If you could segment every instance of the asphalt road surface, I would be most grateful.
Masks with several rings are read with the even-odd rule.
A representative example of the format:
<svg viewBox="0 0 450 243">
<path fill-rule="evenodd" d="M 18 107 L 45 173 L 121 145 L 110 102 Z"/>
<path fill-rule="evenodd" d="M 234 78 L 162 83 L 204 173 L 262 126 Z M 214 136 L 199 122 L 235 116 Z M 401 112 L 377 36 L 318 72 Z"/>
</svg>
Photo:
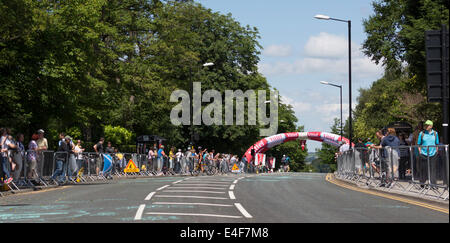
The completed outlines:
<svg viewBox="0 0 450 243">
<path fill-rule="evenodd" d="M 449 222 L 449 214 L 407 203 L 348 189 L 331 183 L 326 180 L 326 174 L 294 173 L 275 173 L 262 175 L 236 175 L 185 177 L 158 177 L 114 180 L 103 183 L 75 185 L 46 190 L 7 196 L 0 199 L 0 223 L 34 222 L 41 223 L 98 223 L 102 222 L 115 223 L 231 223 L 237 222 L 242 223 L 343 223 L 350 222 L 355 223 L 430 222 Z"/>
</svg>

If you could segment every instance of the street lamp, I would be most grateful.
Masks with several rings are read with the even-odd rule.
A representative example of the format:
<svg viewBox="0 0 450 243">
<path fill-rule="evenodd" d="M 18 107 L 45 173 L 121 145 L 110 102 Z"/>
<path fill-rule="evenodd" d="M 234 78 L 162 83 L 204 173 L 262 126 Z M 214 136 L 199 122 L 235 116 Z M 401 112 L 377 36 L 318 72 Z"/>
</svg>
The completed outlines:
<svg viewBox="0 0 450 243">
<path fill-rule="evenodd" d="M 194 135 L 193 118 L 193 89 L 192 72 L 192 65 L 190 68 L 191 76 L 190 74 L 191 92 L 190 96 L 192 100 L 191 99 L 190 112 L 190 116 L 191 120 L 190 129 L 191 136 L 190 143 L 192 145 L 194 145 Z M 207 67 L 212 66 L 215 64 L 211 62 L 209 62 L 207 63 L 202 64 L 203 67 Z"/>
<path fill-rule="evenodd" d="M 337 87 L 340 89 L 340 132 L 341 140 L 342 142 L 343 132 L 343 125 L 342 115 L 343 111 L 342 106 L 342 85 L 338 85 L 334 84 L 324 81 L 320 81 L 321 84 L 328 85 L 332 86 Z"/>
<path fill-rule="evenodd" d="M 352 88 L 351 83 L 352 85 L 351 72 L 351 21 L 349 20 L 344 20 L 340 19 L 332 18 L 328 16 L 318 14 L 320 15 L 315 15 L 314 18 L 324 20 L 331 20 L 343 22 L 347 22 L 348 26 L 348 58 L 349 66 L 348 64 L 349 72 L 349 135 L 348 140 L 349 138 L 350 147 L 352 147 L 353 130 L 352 127 Z"/>
</svg>

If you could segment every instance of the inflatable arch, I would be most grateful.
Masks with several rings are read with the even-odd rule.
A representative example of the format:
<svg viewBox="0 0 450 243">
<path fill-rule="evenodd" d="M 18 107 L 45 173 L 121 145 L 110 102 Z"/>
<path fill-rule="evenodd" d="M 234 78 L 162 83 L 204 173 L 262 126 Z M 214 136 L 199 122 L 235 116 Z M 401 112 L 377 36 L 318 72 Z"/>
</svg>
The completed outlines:
<svg viewBox="0 0 450 243">
<path fill-rule="evenodd" d="M 334 134 L 325 132 L 292 132 L 286 133 L 279 134 L 264 138 L 256 143 L 252 146 L 245 152 L 244 157 L 246 157 L 247 161 L 252 161 L 252 156 L 251 151 L 253 147 L 256 153 L 264 153 L 271 148 L 282 143 L 283 143 L 295 140 L 312 140 L 321 142 L 326 143 L 338 147 L 341 141 L 348 144 L 349 140 L 346 138 L 339 135 Z"/>
</svg>

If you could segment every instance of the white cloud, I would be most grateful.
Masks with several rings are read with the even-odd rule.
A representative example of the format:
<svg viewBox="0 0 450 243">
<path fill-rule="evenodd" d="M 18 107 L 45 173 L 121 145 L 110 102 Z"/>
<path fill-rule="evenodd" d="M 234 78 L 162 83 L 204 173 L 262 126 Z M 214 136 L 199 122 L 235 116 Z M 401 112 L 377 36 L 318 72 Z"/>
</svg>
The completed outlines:
<svg viewBox="0 0 450 243">
<path fill-rule="evenodd" d="M 293 51 L 293 50 L 292 46 L 288 45 L 270 45 L 264 49 L 263 54 L 267 56 L 274 57 L 286 57 L 292 55 Z"/>
<path fill-rule="evenodd" d="M 348 75 L 348 44 L 346 38 L 326 33 L 320 33 L 319 35 L 310 37 L 304 47 L 306 56 L 290 62 L 282 61 L 278 61 L 270 63 L 260 63 L 258 68 L 261 73 L 267 76 L 274 75 L 305 74 L 309 74 L 326 73 L 334 75 Z M 362 53 L 359 46 L 352 42 L 352 74 L 356 81 L 361 78 L 368 78 L 372 77 L 377 78 L 382 75 L 383 69 L 381 65 L 377 65 Z M 274 47 L 270 52 L 279 53 L 283 53 L 282 48 L 276 52 Z"/>
<path fill-rule="evenodd" d="M 310 111 L 312 107 L 312 104 L 304 102 L 299 101 L 295 101 L 294 99 L 284 96 L 281 96 L 281 102 L 292 106 L 294 111 L 297 116 L 299 116 L 304 113 Z"/>
</svg>

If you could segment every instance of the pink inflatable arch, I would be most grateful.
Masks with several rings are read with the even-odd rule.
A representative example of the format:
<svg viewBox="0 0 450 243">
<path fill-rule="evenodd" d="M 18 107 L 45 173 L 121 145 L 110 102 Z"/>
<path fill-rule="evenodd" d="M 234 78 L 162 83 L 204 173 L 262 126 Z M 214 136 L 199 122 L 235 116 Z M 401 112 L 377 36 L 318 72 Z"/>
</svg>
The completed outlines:
<svg viewBox="0 0 450 243">
<path fill-rule="evenodd" d="M 325 132 L 292 132 L 286 133 L 279 134 L 264 138 L 256 143 L 248 149 L 244 155 L 246 157 L 247 161 L 251 161 L 253 157 L 252 158 L 251 151 L 253 147 L 256 153 L 264 153 L 271 148 L 282 143 L 288 142 L 294 140 L 312 140 L 322 142 L 338 147 L 341 141 L 345 143 L 349 144 L 349 140 L 346 138 L 339 135 L 334 134 Z"/>
</svg>

